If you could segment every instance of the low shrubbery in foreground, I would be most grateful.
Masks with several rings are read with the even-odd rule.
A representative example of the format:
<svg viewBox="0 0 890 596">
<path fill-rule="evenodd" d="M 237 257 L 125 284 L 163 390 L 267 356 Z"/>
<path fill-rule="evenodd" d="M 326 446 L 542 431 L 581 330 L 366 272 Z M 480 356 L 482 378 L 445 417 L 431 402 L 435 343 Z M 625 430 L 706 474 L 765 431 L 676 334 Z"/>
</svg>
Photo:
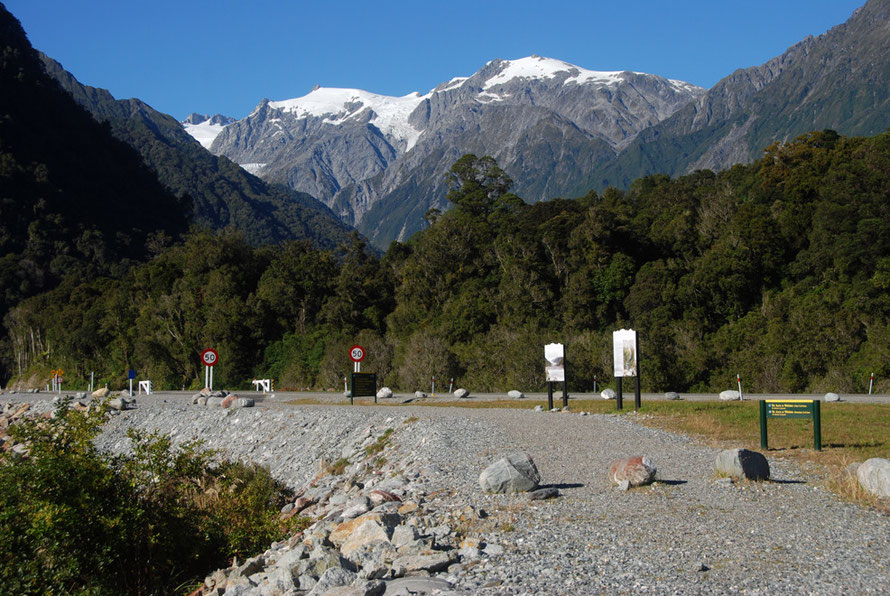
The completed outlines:
<svg viewBox="0 0 890 596">
<path fill-rule="evenodd" d="M 212 452 L 200 450 L 200 442 L 190 442 L 175 449 L 167 437 L 130 431 L 133 448 L 129 456 L 114 456 L 98 451 L 92 443 L 105 416 L 102 411 L 80 412 L 60 407 L 51 420 L 25 420 L 8 429 L 15 442 L 29 446 L 25 457 L 8 450 L 0 455 L 0 580 L 6 593 L 170 594 L 198 583 L 209 571 L 226 565 L 231 556 L 249 557 L 289 531 L 277 515 L 288 491 L 262 467 L 237 463 L 215 463 Z"/>
</svg>

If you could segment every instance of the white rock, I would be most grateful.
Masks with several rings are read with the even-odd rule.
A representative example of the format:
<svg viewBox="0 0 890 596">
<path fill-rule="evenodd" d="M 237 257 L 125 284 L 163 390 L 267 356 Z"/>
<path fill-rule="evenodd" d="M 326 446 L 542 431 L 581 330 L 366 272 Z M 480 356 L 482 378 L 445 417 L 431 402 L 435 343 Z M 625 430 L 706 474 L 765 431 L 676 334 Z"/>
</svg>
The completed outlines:
<svg viewBox="0 0 890 596">
<path fill-rule="evenodd" d="M 872 458 L 867 460 L 859 466 L 856 472 L 860 485 L 867 491 L 872 494 L 881 497 L 890 497 L 890 460 L 882 458 Z"/>
<path fill-rule="evenodd" d="M 600 394 L 600 398 L 608 400 L 616 399 L 617 395 L 615 391 L 611 388 L 606 388 Z"/>
<path fill-rule="evenodd" d="M 837 393 L 831 392 L 829 392 L 825 394 L 824 399 L 825 402 L 835 402 L 840 401 L 840 397 Z"/>
<path fill-rule="evenodd" d="M 740 393 L 736 390 L 724 390 L 719 395 L 719 399 L 722 401 L 729 401 L 740 400 Z"/>
<path fill-rule="evenodd" d="M 522 399 L 525 397 L 523 393 L 517 390 L 512 390 L 508 392 L 508 398 L 513 399 Z"/>
<path fill-rule="evenodd" d="M 388 387 L 382 387 L 377 393 L 376 397 L 379 399 L 387 399 L 392 398 L 393 394 L 392 390 Z"/>
<path fill-rule="evenodd" d="M 460 388 L 454 391 L 454 397 L 461 399 L 464 398 L 469 398 L 471 393 L 467 390 L 463 388 Z"/>
</svg>

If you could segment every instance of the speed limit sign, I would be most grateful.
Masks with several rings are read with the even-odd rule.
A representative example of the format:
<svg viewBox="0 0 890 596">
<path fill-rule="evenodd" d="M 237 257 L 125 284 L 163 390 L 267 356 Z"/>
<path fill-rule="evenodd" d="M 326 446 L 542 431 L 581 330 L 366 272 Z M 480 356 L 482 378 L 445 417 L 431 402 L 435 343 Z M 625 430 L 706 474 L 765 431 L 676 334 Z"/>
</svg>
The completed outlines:
<svg viewBox="0 0 890 596">
<path fill-rule="evenodd" d="M 365 352 L 362 346 L 358 345 L 353 345 L 355 346 L 351 347 L 349 352 L 351 360 L 356 363 L 362 361 L 365 357 Z"/>
<path fill-rule="evenodd" d="M 201 355 L 202 362 L 207 366 L 214 366 L 218 361 L 218 354 L 216 350 L 212 349 L 205 349 Z"/>
</svg>

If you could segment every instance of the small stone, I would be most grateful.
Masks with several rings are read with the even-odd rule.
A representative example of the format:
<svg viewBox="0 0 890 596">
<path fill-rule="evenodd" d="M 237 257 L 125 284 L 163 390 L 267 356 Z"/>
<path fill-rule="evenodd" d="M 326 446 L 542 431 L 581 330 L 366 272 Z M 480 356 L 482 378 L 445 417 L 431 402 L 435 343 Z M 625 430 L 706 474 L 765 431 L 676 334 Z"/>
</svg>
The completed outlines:
<svg viewBox="0 0 890 596">
<path fill-rule="evenodd" d="M 539 489 L 530 492 L 528 496 L 529 500 L 544 500 L 554 498 L 559 496 L 559 492 L 557 488 L 553 487 L 548 487 Z"/>
</svg>

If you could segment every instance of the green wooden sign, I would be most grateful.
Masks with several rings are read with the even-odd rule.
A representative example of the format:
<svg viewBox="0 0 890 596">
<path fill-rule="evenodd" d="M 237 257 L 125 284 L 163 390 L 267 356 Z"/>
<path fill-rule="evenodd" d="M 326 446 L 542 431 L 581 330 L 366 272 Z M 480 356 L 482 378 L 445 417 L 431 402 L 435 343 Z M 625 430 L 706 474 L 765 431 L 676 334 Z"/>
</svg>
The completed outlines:
<svg viewBox="0 0 890 596">
<path fill-rule="evenodd" d="M 814 404 L 819 403 L 812 400 L 764 400 L 766 405 L 766 416 L 773 418 L 812 418 L 814 413 Z"/>
<path fill-rule="evenodd" d="M 821 452 L 821 409 L 819 400 L 760 400 L 761 446 L 764 450 L 768 449 L 767 418 L 808 419 L 812 419 L 814 424 L 814 449 Z"/>
</svg>

